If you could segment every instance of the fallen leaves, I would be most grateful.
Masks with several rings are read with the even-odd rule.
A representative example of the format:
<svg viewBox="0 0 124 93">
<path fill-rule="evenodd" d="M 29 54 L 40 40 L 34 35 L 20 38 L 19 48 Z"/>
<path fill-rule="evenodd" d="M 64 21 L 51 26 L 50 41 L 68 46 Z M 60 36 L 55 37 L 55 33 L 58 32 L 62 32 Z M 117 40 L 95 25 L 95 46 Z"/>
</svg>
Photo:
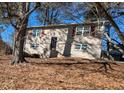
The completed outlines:
<svg viewBox="0 0 124 93">
<path fill-rule="evenodd" d="M 36 59 L 28 58 L 26 59 L 30 62 L 28 63 L 14 65 L 10 65 L 10 62 L 11 56 L 2 56 L 0 62 L 0 89 L 124 89 L 124 64 L 119 64 L 119 66 L 112 65 L 115 70 L 109 70 L 109 72 L 108 73 L 104 73 L 104 71 L 100 70 L 101 71 L 96 70 L 100 67 L 100 64 L 92 63 L 77 64 L 73 64 L 74 61 L 75 62 L 77 59 L 53 59 L 44 60 L 42 59 Z M 58 62 L 61 63 L 63 62 L 64 64 L 57 64 Z M 67 63 L 71 62 L 72 64 L 66 64 Z"/>
</svg>

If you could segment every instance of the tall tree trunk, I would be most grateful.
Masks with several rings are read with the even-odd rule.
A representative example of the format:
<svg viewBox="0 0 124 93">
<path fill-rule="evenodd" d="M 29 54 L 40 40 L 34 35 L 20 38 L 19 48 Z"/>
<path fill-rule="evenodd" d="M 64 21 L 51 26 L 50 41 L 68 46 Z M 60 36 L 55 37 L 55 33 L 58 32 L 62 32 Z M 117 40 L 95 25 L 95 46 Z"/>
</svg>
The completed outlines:
<svg viewBox="0 0 124 93">
<path fill-rule="evenodd" d="M 21 61 L 21 63 L 25 61 L 26 62 L 24 55 L 23 48 L 24 50 L 24 45 L 25 41 L 26 31 L 28 23 L 28 16 L 24 17 L 21 21 L 21 24 L 17 32 L 18 32 L 18 34 L 15 40 L 14 53 L 13 52 L 14 56 L 14 57 L 12 61 L 12 64 L 16 63 L 20 63 Z M 27 4 L 25 3 L 23 3 L 23 9 L 22 7 L 23 13 L 24 14 L 26 14 L 27 10 Z"/>
<path fill-rule="evenodd" d="M 15 41 L 14 54 L 14 60 L 13 58 L 12 64 L 21 62 L 21 63 L 25 61 L 26 61 L 24 55 L 23 48 L 24 50 L 24 45 L 25 41 L 26 31 L 28 20 L 27 18 L 24 23 L 26 24 L 23 24 L 22 29 L 21 27 L 20 34 L 16 37 L 20 37 L 16 40 Z"/>
</svg>

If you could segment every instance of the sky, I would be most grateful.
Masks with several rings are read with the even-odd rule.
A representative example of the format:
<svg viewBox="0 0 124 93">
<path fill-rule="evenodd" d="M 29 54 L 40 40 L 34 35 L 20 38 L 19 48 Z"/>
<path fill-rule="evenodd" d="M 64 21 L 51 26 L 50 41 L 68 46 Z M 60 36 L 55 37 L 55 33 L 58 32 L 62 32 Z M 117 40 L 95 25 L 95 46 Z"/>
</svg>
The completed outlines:
<svg viewBox="0 0 124 93">
<path fill-rule="evenodd" d="M 6 30 L 5 31 L 1 33 L 1 36 L 3 41 L 6 42 L 10 44 L 12 44 L 12 33 L 14 32 L 14 28 L 10 25 L 6 26 L 8 27 L 4 26 L 2 27 Z"/>
</svg>

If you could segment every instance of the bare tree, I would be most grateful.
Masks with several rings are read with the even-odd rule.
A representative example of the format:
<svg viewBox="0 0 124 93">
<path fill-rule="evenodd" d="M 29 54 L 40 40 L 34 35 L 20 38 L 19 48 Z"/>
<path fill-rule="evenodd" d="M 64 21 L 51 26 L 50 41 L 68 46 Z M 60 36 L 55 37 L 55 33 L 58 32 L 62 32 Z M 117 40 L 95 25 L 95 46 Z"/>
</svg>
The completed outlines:
<svg viewBox="0 0 124 93">
<path fill-rule="evenodd" d="M 63 20 L 61 18 L 61 10 L 62 12 L 61 8 L 62 4 L 61 6 L 60 3 L 55 2 L 57 3 L 49 2 L 42 3 L 44 2 L 41 3 L 42 7 L 38 10 L 37 11 L 38 15 L 37 18 L 43 25 L 47 25 L 56 24 L 62 23 Z"/>
<path fill-rule="evenodd" d="M 109 20 L 110 24 L 111 23 L 118 35 L 121 40 L 121 41 L 124 46 L 124 38 L 123 34 L 120 30 L 118 26 L 115 22 L 110 14 L 108 13 L 103 5 L 103 4 L 97 2 L 96 5 L 101 11 L 102 12 L 103 12 L 107 20 Z"/>
<path fill-rule="evenodd" d="M 37 11 L 38 15 L 38 20 L 44 25 L 59 24 L 64 24 L 70 22 L 68 21 L 72 22 L 79 23 L 83 22 L 83 18 L 85 18 L 83 16 L 86 10 L 85 6 L 86 7 L 87 6 L 83 3 L 69 2 L 60 2 L 62 3 L 58 2 L 53 2 L 55 3 L 51 2 L 42 3 L 44 2 L 41 3 L 42 7 Z"/>
<path fill-rule="evenodd" d="M 31 4 L 32 3 L 0 3 L 1 18 L 0 19 L 5 23 L 11 24 L 14 27 L 17 34 L 15 36 L 14 52 L 14 54 L 13 52 L 14 56 L 14 57 L 12 61 L 12 64 L 26 61 L 24 57 L 24 55 L 23 51 L 25 39 L 27 26 L 28 26 L 28 19 L 31 13 L 40 7 L 40 4 L 38 3 L 34 4 L 34 7 L 30 8 Z"/>
</svg>

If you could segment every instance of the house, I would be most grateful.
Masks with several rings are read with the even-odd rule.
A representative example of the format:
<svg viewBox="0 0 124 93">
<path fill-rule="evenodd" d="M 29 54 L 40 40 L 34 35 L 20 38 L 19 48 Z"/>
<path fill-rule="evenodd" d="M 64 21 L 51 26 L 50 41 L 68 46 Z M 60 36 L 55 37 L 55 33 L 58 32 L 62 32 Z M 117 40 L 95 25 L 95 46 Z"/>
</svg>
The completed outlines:
<svg viewBox="0 0 124 93">
<path fill-rule="evenodd" d="M 107 23 L 105 22 L 101 22 L 98 24 L 97 22 L 93 22 L 91 23 L 73 24 L 67 24 L 53 25 L 36 27 L 32 27 L 28 28 L 24 49 L 25 52 L 32 55 L 35 54 L 41 55 L 40 56 L 41 58 L 52 57 L 63 57 L 61 56 L 68 57 L 80 57 L 90 59 L 95 59 L 100 58 L 101 52 L 101 38 L 104 31 Z"/>
</svg>

